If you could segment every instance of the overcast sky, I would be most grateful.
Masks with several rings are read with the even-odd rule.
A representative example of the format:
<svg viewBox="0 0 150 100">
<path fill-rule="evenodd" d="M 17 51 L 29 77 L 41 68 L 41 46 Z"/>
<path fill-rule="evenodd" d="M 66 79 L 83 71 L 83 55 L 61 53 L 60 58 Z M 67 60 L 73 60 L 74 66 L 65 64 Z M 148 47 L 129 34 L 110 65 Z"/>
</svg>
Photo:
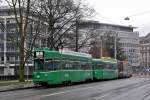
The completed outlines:
<svg viewBox="0 0 150 100">
<path fill-rule="evenodd" d="M 140 35 L 140 36 L 144 36 L 148 33 L 150 32 L 150 0 L 82 0 L 91 7 L 95 9 L 96 11 L 96 16 L 92 19 L 105 23 L 115 24 L 124 25 L 131 25 L 137 27 L 139 27 L 134 31 L 139 31 Z M 128 17 L 131 19 L 127 21 L 123 19 L 126 17 Z"/>
<path fill-rule="evenodd" d="M 140 36 L 143 36 L 150 32 L 150 0 L 85 0 L 88 5 L 92 7 L 96 10 L 96 15 L 94 19 L 99 21 L 101 22 L 115 24 L 126 25 L 130 25 L 138 27 L 137 31 L 141 32 L 140 33 Z M 130 20 L 127 21 L 123 19 L 126 17 L 130 16 Z"/>
</svg>

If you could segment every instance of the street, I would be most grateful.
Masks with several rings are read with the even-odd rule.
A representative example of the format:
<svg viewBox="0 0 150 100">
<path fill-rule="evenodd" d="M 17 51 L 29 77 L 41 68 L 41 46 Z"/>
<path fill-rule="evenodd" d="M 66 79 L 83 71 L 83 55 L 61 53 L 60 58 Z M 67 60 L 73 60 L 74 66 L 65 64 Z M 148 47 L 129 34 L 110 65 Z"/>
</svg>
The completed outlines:
<svg viewBox="0 0 150 100">
<path fill-rule="evenodd" d="M 127 79 L 113 80 L 109 81 L 95 82 L 84 84 L 75 85 L 62 87 L 57 87 L 49 88 L 43 87 L 31 89 L 19 90 L 14 91 L 2 92 L 0 94 L 0 100 L 150 100 L 150 78 L 131 78 Z"/>
</svg>

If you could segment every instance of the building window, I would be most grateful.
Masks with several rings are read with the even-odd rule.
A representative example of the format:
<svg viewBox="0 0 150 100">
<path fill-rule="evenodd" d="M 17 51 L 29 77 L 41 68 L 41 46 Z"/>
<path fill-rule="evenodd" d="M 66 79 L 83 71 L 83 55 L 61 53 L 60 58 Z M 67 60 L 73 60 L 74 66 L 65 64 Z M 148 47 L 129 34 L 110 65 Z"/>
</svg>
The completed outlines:
<svg viewBox="0 0 150 100">
<path fill-rule="evenodd" d="M 15 48 L 13 47 L 7 47 L 7 51 L 11 51 L 9 52 L 15 51 Z"/>
<path fill-rule="evenodd" d="M 19 61 L 19 56 L 15 57 L 15 60 L 18 61 Z"/>
<path fill-rule="evenodd" d="M 10 57 L 10 61 L 15 61 L 15 57 Z"/>
<path fill-rule="evenodd" d="M 0 75 L 3 75 L 4 73 L 4 69 L 2 68 L 0 68 Z"/>
<path fill-rule="evenodd" d="M 4 57 L 1 57 L 1 61 L 4 61 Z"/>
<path fill-rule="evenodd" d="M 11 58 L 7 57 L 7 61 L 11 60 L 9 59 Z"/>
<path fill-rule="evenodd" d="M 17 29 L 13 28 L 8 31 L 12 32 L 16 32 L 16 30 Z"/>
<path fill-rule="evenodd" d="M 13 18 L 8 18 L 7 21 L 7 23 L 16 23 L 15 19 Z"/>
<path fill-rule="evenodd" d="M 4 24 L 4 19 L 0 19 L 0 23 L 3 24 Z"/>
<path fill-rule="evenodd" d="M 10 23 L 10 20 L 7 20 L 7 23 Z"/>
</svg>

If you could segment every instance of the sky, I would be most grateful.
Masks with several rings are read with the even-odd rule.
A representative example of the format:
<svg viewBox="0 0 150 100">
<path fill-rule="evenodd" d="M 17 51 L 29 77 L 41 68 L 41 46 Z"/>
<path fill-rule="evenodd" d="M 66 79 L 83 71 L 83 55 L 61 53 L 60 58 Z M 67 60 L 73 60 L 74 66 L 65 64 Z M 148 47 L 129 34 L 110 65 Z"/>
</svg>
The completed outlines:
<svg viewBox="0 0 150 100">
<path fill-rule="evenodd" d="M 150 0 L 81 0 L 86 4 L 95 9 L 95 17 L 93 17 L 94 20 L 105 23 L 115 24 L 122 25 L 127 25 L 125 26 L 131 25 L 138 28 L 133 31 L 139 31 L 140 36 L 144 36 L 149 33 L 150 33 Z M 131 19 L 129 20 L 124 20 L 125 17 L 129 17 Z"/>
<path fill-rule="evenodd" d="M 96 12 L 96 16 L 92 19 L 99 21 L 100 22 L 113 24 L 126 25 L 131 25 L 137 27 L 139 27 L 133 31 L 139 31 L 140 36 L 144 36 L 148 33 L 150 32 L 150 0 L 85 0 L 85 3 L 89 5 L 90 7 L 94 8 Z M 124 20 L 125 17 L 129 17 L 131 19 L 129 20 Z"/>
</svg>

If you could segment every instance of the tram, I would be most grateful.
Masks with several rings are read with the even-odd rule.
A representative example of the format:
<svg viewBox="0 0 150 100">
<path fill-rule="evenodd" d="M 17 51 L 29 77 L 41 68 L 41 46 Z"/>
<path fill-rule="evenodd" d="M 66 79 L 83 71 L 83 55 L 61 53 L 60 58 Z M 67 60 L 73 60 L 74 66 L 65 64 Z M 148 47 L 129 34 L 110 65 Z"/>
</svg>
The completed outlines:
<svg viewBox="0 0 150 100">
<path fill-rule="evenodd" d="M 50 51 L 49 49 L 45 48 L 40 48 L 42 49 L 37 49 L 34 53 L 34 65 L 35 69 L 33 75 L 33 82 L 36 84 L 44 85 L 47 84 L 51 85 L 52 84 L 58 84 L 74 82 L 79 82 L 88 80 L 92 80 L 93 78 L 92 63 L 92 59 L 91 55 L 83 53 L 74 52 L 70 51 Z"/>
<path fill-rule="evenodd" d="M 45 85 L 50 85 L 68 83 L 81 82 L 86 81 L 110 79 L 114 79 L 118 78 L 118 69 L 117 60 L 108 57 L 104 57 L 100 59 L 95 59 L 89 54 L 76 52 L 63 50 L 58 51 L 54 51 L 50 50 L 47 48 L 39 48 L 35 50 L 34 55 L 34 65 L 33 80 L 34 84 Z"/>
</svg>

